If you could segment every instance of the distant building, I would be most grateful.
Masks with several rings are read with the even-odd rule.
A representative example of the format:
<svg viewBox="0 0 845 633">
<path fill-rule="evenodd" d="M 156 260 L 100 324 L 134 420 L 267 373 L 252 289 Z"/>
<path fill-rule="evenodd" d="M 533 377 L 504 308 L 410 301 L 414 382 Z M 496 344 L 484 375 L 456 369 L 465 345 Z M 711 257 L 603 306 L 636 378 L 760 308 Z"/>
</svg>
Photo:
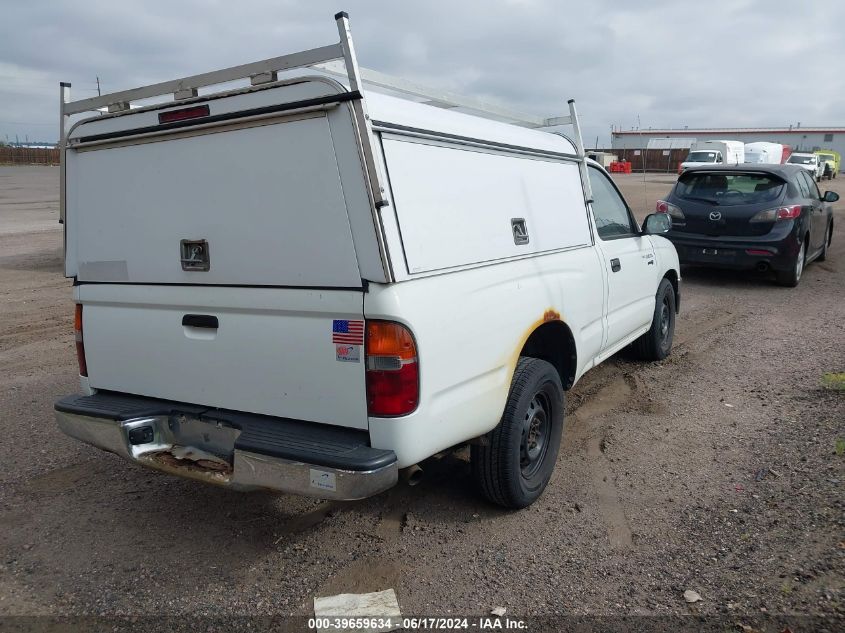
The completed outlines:
<svg viewBox="0 0 845 633">
<path fill-rule="evenodd" d="M 690 144 L 695 141 L 720 140 L 737 140 L 746 143 L 765 141 L 789 145 L 794 152 L 802 151 L 811 152 L 820 149 L 831 149 L 845 155 L 845 127 L 803 127 L 799 125 L 785 128 L 770 127 L 765 128 L 671 129 L 627 130 L 617 130 L 612 132 L 612 150 L 658 148 L 663 144 L 674 139 L 684 140 Z"/>
<path fill-rule="evenodd" d="M 14 147 L 33 149 L 54 149 L 57 147 L 57 143 L 52 143 L 44 141 L 32 141 L 30 142 L 9 142 L 7 146 Z"/>
</svg>

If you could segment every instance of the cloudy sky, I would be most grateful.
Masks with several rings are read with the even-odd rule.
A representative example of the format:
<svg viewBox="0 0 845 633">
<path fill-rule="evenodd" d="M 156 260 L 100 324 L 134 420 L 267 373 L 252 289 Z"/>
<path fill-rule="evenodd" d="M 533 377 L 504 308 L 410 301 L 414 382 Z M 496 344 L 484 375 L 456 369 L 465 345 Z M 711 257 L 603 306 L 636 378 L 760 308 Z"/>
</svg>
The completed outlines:
<svg viewBox="0 0 845 633">
<path fill-rule="evenodd" d="M 537 115 L 561 114 L 567 98 L 576 98 L 584 121 L 585 145 L 608 145 L 610 127 L 684 127 L 803 125 L 845 125 L 845 75 L 841 68 L 845 23 L 845 3 L 774 0 L 643 1 L 461 0 L 393 1 L 325 0 L 0 0 L 0 139 L 56 140 L 58 81 L 71 81 L 73 99 L 95 95 L 98 75 L 105 93 L 336 42 L 335 11 L 348 10 L 361 65 L 420 82 L 493 100 Z"/>
</svg>

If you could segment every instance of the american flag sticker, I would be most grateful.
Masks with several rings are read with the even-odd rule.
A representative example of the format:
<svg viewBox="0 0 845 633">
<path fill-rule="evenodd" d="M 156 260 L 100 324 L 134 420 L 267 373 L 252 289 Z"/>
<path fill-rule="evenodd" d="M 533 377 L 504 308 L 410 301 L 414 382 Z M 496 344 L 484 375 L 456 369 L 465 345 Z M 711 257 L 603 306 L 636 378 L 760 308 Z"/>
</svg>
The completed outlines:
<svg viewBox="0 0 845 633">
<path fill-rule="evenodd" d="M 359 345 L 363 345 L 364 341 L 364 320 L 333 320 L 332 331 L 332 342 L 336 344 Z"/>
</svg>

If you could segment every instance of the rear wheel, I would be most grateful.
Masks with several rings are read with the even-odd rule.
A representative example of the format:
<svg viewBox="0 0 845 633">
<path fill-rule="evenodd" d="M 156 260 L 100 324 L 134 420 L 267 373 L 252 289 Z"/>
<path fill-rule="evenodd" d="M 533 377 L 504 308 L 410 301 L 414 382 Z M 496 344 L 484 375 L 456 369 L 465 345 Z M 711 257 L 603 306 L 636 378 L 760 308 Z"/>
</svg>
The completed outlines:
<svg viewBox="0 0 845 633">
<path fill-rule="evenodd" d="M 781 271 L 777 272 L 777 280 L 780 285 L 791 287 L 797 286 L 800 280 L 806 261 L 806 240 L 803 240 L 799 252 L 791 269 L 787 271 Z"/>
<path fill-rule="evenodd" d="M 471 446 L 471 464 L 473 476 L 483 494 L 489 501 L 508 508 L 517 509 L 526 507 L 538 499 L 551 477 L 557 457 L 564 421 L 564 392 L 558 372 L 550 363 L 536 358 L 521 357 L 515 370 L 505 410 L 498 426 L 484 437 L 481 444 Z"/>
<path fill-rule="evenodd" d="M 675 321 L 675 294 L 671 283 L 665 277 L 659 285 L 656 297 L 655 311 L 650 329 L 633 343 L 632 347 L 636 355 L 643 360 L 655 361 L 664 359 L 669 355 L 672 345 Z"/>
<path fill-rule="evenodd" d="M 826 230 L 822 250 L 820 254 L 817 259 L 819 261 L 825 261 L 828 247 L 832 240 L 832 223 L 829 223 Z"/>
</svg>

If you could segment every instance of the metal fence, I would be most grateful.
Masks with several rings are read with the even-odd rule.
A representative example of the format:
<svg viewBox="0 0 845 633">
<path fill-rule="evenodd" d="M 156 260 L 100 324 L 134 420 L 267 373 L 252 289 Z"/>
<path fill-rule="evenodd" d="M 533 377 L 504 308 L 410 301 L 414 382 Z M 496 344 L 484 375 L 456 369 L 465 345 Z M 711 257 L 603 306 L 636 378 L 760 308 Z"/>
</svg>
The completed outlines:
<svg viewBox="0 0 845 633">
<path fill-rule="evenodd" d="M 679 164 L 685 160 L 689 152 L 689 148 L 675 148 L 673 149 L 607 149 L 595 150 L 612 154 L 619 156 L 620 161 L 631 161 L 633 173 L 643 172 L 643 162 L 645 162 L 645 172 L 677 173 Z"/>
<path fill-rule="evenodd" d="M 16 147 L 0 146 L 0 165 L 59 165 L 59 153 L 58 149 Z"/>
</svg>

